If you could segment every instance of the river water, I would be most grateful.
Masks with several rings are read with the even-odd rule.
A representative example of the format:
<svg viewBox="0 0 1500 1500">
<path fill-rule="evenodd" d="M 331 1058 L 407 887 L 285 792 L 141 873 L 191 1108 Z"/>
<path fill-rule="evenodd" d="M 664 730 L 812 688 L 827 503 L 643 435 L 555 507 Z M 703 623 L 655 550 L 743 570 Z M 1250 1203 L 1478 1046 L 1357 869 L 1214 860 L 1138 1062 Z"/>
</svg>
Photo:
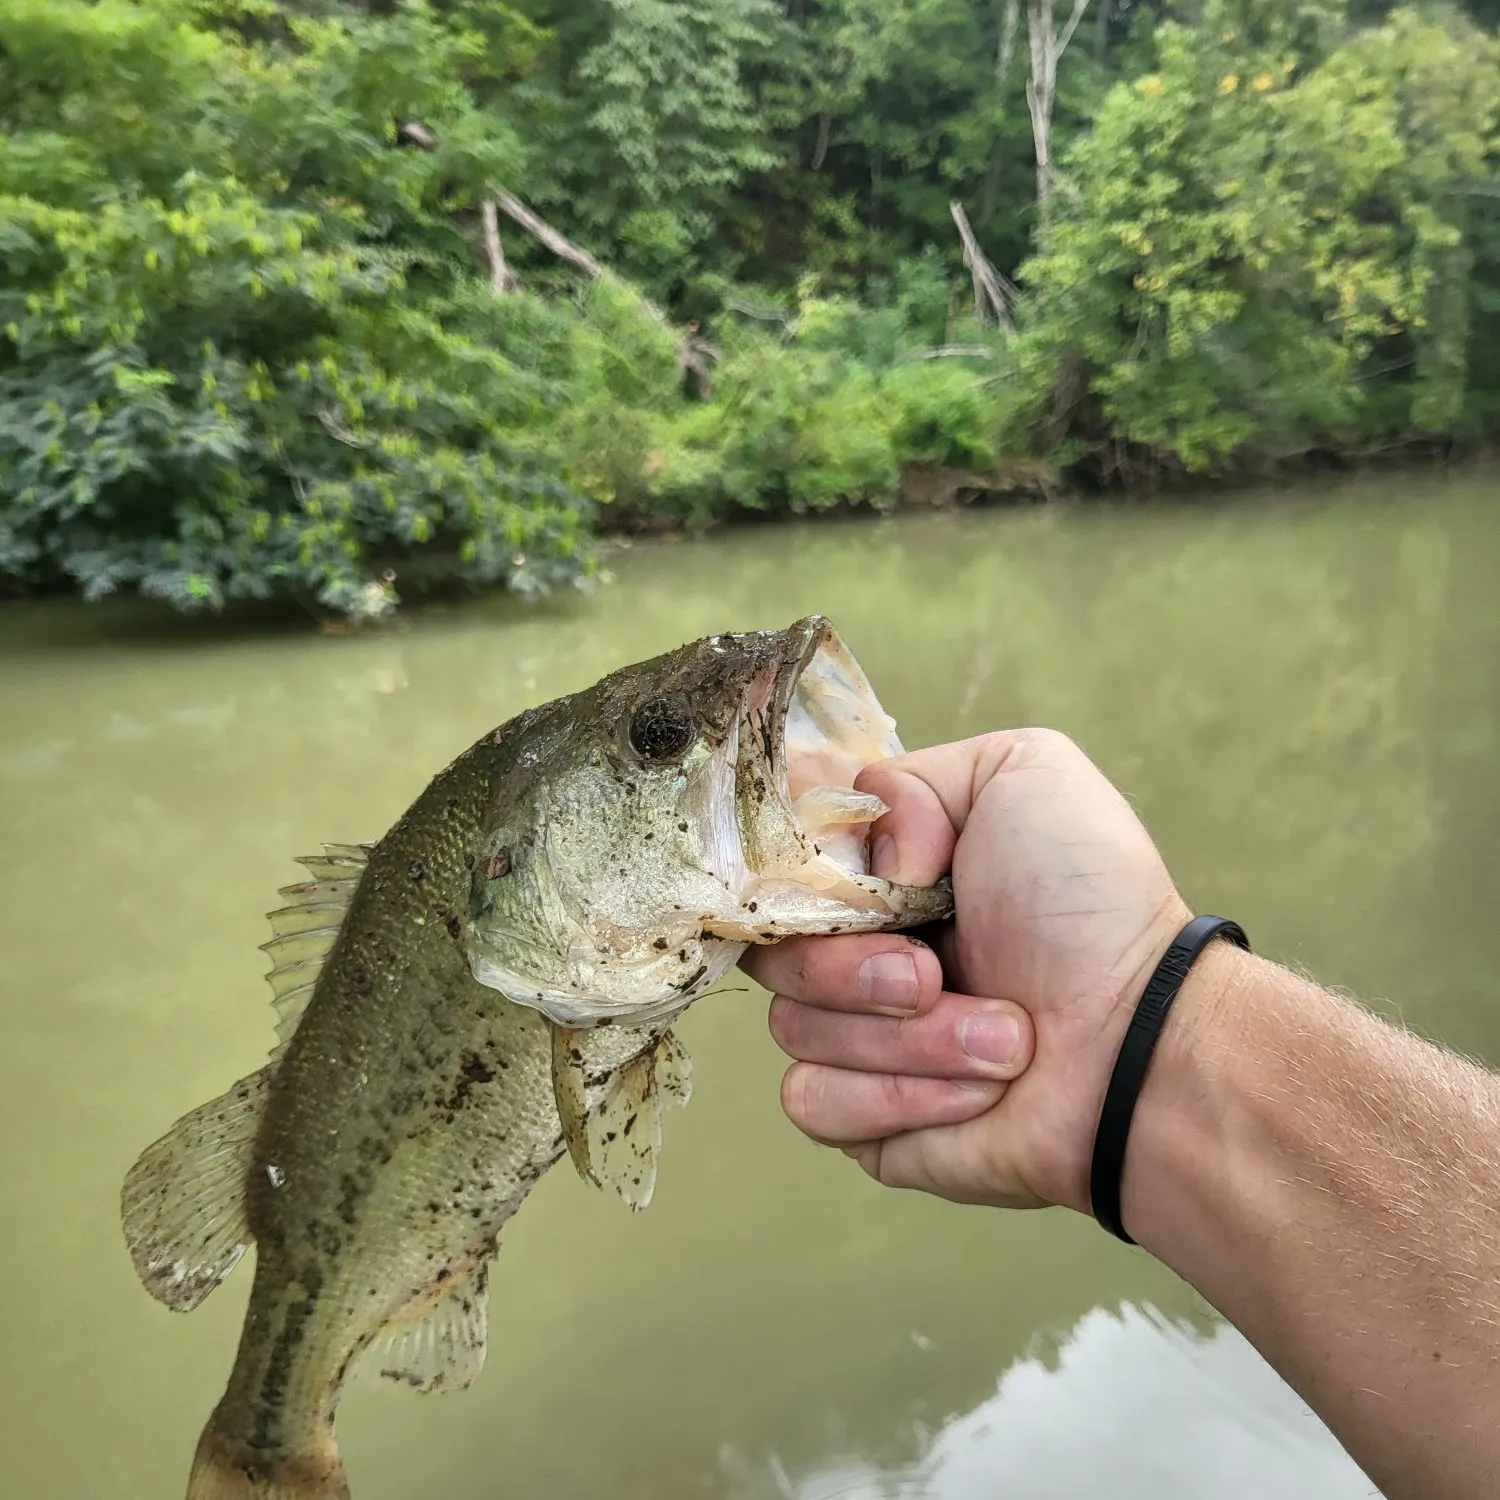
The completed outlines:
<svg viewBox="0 0 1500 1500">
<path fill-rule="evenodd" d="M 1023 722 L 1051 723 L 1077 736 L 1137 803 L 1192 902 L 1240 918 L 1262 951 L 1296 963 L 1470 1052 L 1500 1064 L 1497 952 L 1500 696 L 1500 495 L 1493 475 L 1397 478 L 1173 505 L 979 512 L 766 527 L 625 551 L 610 587 L 529 607 L 499 596 L 412 612 L 391 632 L 338 639 L 289 625 L 182 622 L 134 605 L 14 604 L 0 610 L 0 1140 L 0 1491 L 30 1500 L 152 1500 L 180 1495 L 196 1437 L 228 1371 L 249 1284 L 245 1267 L 190 1317 L 165 1312 L 136 1285 L 117 1227 L 117 1186 L 132 1157 L 179 1115 L 257 1065 L 272 1041 L 262 915 L 309 848 L 377 837 L 452 753 L 518 710 L 697 634 L 772 626 L 817 609 L 837 622 L 913 745 Z M 878 1190 L 841 1157 L 808 1144 L 781 1118 L 763 995 L 746 987 L 703 1000 L 679 1027 L 697 1062 L 693 1105 L 669 1120 L 656 1202 L 641 1216 L 583 1185 L 563 1162 L 510 1225 L 492 1283 L 489 1365 L 473 1391 L 434 1398 L 356 1385 L 339 1427 L 356 1500 L 691 1500 L 1053 1500 L 1088 1495 L 1341 1500 L 1374 1492 L 1305 1407 L 1165 1269 L 1063 1212 L 1005 1216 Z"/>
</svg>

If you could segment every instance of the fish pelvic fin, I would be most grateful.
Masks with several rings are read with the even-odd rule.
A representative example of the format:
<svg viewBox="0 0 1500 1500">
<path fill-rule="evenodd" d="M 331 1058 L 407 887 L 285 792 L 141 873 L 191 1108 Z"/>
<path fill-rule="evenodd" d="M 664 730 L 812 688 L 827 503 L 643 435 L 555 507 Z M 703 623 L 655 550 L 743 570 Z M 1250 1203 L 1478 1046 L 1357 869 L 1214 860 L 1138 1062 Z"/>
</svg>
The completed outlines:
<svg viewBox="0 0 1500 1500">
<path fill-rule="evenodd" d="M 424 1393 L 467 1389 L 478 1376 L 485 1361 L 488 1327 L 487 1279 L 488 1257 L 473 1264 L 444 1273 L 431 1300 L 421 1302 L 386 1326 L 364 1354 L 360 1369 Z"/>
<path fill-rule="evenodd" d="M 656 1081 L 662 1092 L 664 1108 L 683 1108 L 690 1102 L 692 1094 L 692 1061 L 687 1049 L 673 1031 L 669 1030 L 662 1035 L 657 1044 L 655 1075 Z"/>
<path fill-rule="evenodd" d="M 586 1032 L 549 1023 L 551 1038 L 553 1091 L 563 1136 L 575 1168 L 584 1180 L 598 1186 L 603 1186 L 591 1161 L 588 1134 L 588 1108 L 582 1045 Z"/>
<path fill-rule="evenodd" d="M 670 1030 L 611 1071 L 603 1096 L 591 1110 L 588 1104 L 586 1071 L 590 1059 L 585 1032 L 552 1025 L 552 1053 L 554 1095 L 565 1143 L 582 1178 L 616 1193 L 633 1211 L 647 1208 L 653 1195 L 662 1136 L 662 1114 L 668 1109 L 684 1106 L 691 1096 L 691 1061 L 685 1047 Z"/>
<path fill-rule="evenodd" d="M 685 1047 L 670 1030 L 618 1070 L 603 1100 L 589 1117 L 587 1133 L 590 1159 L 602 1183 L 613 1189 L 632 1211 L 648 1208 L 654 1192 L 662 1139 L 662 1118 L 667 1109 L 685 1106 L 691 1096 L 691 1061 Z"/>
<path fill-rule="evenodd" d="M 145 1150 L 127 1174 L 120 1197 L 124 1236 L 137 1274 L 149 1293 L 172 1309 L 185 1312 L 198 1306 L 238 1263 L 252 1239 L 246 1219 L 246 1188 L 254 1143 L 269 1090 L 272 1067 L 268 1065 L 180 1119 L 169 1132 Z"/>
<path fill-rule="evenodd" d="M 350 1500 L 350 1490 L 330 1425 L 316 1449 L 284 1455 L 270 1455 L 248 1449 L 219 1431 L 215 1419 L 211 1419 L 199 1442 L 188 1484 L 186 1500 Z"/>
<path fill-rule="evenodd" d="M 653 1196 L 662 1137 L 663 1094 L 657 1077 L 658 1043 L 652 1045 L 617 1071 L 607 1093 L 587 1122 L 590 1157 L 602 1183 L 613 1189 L 631 1210 L 645 1210 Z"/>
</svg>

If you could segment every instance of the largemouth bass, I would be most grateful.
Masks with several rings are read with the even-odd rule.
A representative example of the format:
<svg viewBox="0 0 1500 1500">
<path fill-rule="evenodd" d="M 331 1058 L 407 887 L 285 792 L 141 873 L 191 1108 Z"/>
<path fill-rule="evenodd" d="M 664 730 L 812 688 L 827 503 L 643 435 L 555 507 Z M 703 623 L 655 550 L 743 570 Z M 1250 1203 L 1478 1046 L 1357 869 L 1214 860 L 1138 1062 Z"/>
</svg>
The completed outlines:
<svg viewBox="0 0 1500 1500">
<path fill-rule="evenodd" d="M 904 927 L 948 915 L 949 891 L 895 886 L 867 873 L 867 830 L 884 805 L 851 787 L 859 769 L 902 748 L 859 666 L 827 622 L 814 616 L 783 631 L 715 636 L 610 675 L 586 691 L 519 714 L 450 763 L 376 845 L 333 845 L 301 861 L 313 879 L 284 889 L 269 943 L 281 1041 L 266 1065 L 182 1119 L 128 1173 L 121 1198 L 126 1241 L 146 1289 L 175 1310 L 195 1308 L 256 1243 L 254 1282 L 234 1370 L 197 1446 L 188 1500 L 335 1500 L 349 1494 L 332 1427 L 339 1395 L 354 1362 L 423 1391 L 467 1386 L 479 1373 L 487 1343 L 486 1274 L 501 1230 L 542 1174 L 567 1151 L 582 1175 L 643 1209 L 653 1194 L 663 1110 L 689 1097 L 689 1062 L 670 1025 L 753 944 L 797 934 Z"/>
</svg>

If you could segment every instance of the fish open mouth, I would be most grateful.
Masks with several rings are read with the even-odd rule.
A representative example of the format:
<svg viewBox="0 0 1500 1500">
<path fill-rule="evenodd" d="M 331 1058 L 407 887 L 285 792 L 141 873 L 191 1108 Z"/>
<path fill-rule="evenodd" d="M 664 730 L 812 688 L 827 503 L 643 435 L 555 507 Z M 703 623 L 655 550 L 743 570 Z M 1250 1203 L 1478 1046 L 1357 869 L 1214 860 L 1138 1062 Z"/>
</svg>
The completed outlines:
<svg viewBox="0 0 1500 1500">
<path fill-rule="evenodd" d="M 794 625 L 791 634 L 805 638 L 789 672 L 784 672 L 777 696 L 780 750 L 779 787 L 796 823 L 815 852 L 815 858 L 853 876 L 867 874 L 869 825 L 888 809 L 879 798 L 853 790 L 856 777 L 867 765 L 903 753 L 894 719 L 882 708 L 866 675 L 831 624 L 818 616 Z"/>
<path fill-rule="evenodd" d="M 740 913 L 713 930 L 761 941 L 795 932 L 834 931 L 892 923 L 902 913 L 903 890 L 869 874 L 869 826 L 888 809 L 878 797 L 854 789 L 855 778 L 868 765 L 903 752 L 893 719 L 882 707 L 858 662 L 828 620 L 814 615 L 783 631 L 779 663 L 753 686 L 740 718 L 736 759 L 738 878 L 727 882 L 740 898 Z"/>
</svg>

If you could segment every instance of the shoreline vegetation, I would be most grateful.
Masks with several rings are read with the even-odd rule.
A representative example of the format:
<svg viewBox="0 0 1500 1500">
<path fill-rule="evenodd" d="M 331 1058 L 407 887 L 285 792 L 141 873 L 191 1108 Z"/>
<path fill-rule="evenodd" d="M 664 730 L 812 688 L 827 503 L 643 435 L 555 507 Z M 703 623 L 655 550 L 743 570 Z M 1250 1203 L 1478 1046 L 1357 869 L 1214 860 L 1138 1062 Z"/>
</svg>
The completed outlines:
<svg viewBox="0 0 1500 1500">
<path fill-rule="evenodd" d="M 0 27 L 0 593 L 135 591 L 188 611 L 283 596 L 335 621 L 385 618 L 409 580 L 543 592 L 597 575 L 600 538 L 703 528 L 731 518 L 1224 487 L 1286 474 L 1493 453 L 1500 416 L 1500 0 L 1391 6 L 1350 0 L 891 0 L 450 0 L 429 4 L 334 0 L 11 0 Z"/>
</svg>

